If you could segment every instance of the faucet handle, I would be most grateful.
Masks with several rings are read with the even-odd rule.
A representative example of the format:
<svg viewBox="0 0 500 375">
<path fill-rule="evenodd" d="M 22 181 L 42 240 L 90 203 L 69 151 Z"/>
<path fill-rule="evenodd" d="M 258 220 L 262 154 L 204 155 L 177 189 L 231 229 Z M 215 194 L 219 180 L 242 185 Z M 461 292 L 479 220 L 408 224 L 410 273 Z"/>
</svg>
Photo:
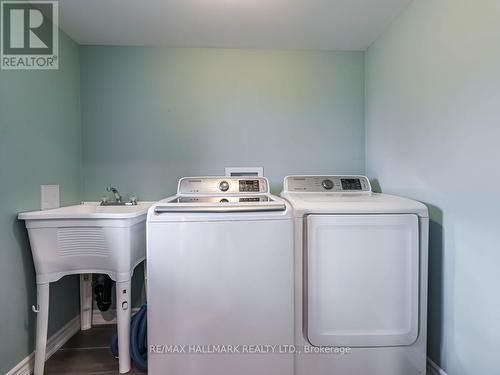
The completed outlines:
<svg viewBox="0 0 500 375">
<path fill-rule="evenodd" d="M 132 205 L 136 205 L 138 204 L 138 200 L 136 195 L 134 194 L 132 195 L 130 195 L 129 198 Z"/>
</svg>

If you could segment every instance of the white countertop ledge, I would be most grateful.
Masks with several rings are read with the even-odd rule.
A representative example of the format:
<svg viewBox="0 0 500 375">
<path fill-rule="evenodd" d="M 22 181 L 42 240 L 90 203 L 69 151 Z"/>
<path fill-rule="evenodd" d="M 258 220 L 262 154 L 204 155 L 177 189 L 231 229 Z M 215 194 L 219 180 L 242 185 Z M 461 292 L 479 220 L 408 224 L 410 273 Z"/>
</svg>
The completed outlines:
<svg viewBox="0 0 500 375">
<path fill-rule="evenodd" d="M 19 213 L 17 219 L 24 220 L 75 219 L 127 219 L 136 218 L 146 214 L 153 202 L 140 202 L 136 205 L 124 206 L 101 206 L 99 202 L 82 202 L 82 204 L 75 205 L 46 210 L 41 210 Z"/>
</svg>

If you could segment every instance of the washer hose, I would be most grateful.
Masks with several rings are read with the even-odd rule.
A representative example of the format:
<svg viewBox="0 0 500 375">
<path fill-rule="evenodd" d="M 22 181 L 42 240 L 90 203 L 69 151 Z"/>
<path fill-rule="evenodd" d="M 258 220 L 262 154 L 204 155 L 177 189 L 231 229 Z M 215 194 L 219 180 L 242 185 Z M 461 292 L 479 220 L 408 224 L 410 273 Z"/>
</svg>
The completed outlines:
<svg viewBox="0 0 500 375">
<path fill-rule="evenodd" d="M 143 305 L 137 313 L 132 316 L 131 322 L 130 348 L 132 361 L 137 369 L 143 372 L 147 372 L 147 305 Z M 116 332 L 112 337 L 110 349 L 113 355 L 118 359 L 118 337 Z"/>
</svg>

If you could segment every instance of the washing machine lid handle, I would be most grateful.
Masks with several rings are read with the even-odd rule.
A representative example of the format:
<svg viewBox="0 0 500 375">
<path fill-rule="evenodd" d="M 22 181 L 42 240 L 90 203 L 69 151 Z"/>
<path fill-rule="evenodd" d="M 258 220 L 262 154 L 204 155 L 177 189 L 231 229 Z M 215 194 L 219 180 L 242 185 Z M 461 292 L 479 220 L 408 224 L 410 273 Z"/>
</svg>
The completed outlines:
<svg viewBox="0 0 500 375">
<path fill-rule="evenodd" d="M 277 203 L 261 205 L 263 204 L 226 205 L 202 205 L 198 206 L 177 204 L 173 205 L 155 206 L 155 213 L 231 213 L 270 212 L 282 211 L 286 211 L 286 204 L 279 202 L 275 202 Z"/>
</svg>

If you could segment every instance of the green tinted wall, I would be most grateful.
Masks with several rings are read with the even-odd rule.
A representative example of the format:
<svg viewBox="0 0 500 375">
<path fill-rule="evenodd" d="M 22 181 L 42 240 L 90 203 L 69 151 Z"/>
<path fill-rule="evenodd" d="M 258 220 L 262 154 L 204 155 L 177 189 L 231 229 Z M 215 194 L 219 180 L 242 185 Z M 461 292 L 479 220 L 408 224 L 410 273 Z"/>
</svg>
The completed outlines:
<svg viewBox="0 0 500 375">
<path fill-rule="evenodd" d="M 364 171 L 364 56 L 363 52 L 295 52 L 281 51 L 131 47 L 82 46 L 81 51 L 82 115 L 83 127 L 83 187 L 85 200 L 100 199 L 108 185 L 118 186 L 124 194 L 135 193 L 142 199 L 157 200 L 175 193 L 178 178 L 191 175 L 221 175 L 226 166 L 263 166 L 274 190 L 279 192 L 284 175 L 295 173 L 360 173 Z"/>
<path fill-rule="evenodd" d="M 77 45 L 61 32 L 60 37 L 60 69 L 55 71 L 10 71 L 0 70 L 0 303 L 0 373 L 5 373 L 34 350 L 35 315 L 30 309 L 36 302 L 35 272 L 26 230 L 23 223 L 16 219 L 17 212 L 40 209 L 40 184 L 60 184 L 61 205 L 67 205 L 79 202 L 81 182 L 81 134 L 79 80 L 79 50 Z M 51 293 L 49 335 L 54 332 L 79 313 L 78 278 L 68 277 L 52 285 Z"/>
</svg>

